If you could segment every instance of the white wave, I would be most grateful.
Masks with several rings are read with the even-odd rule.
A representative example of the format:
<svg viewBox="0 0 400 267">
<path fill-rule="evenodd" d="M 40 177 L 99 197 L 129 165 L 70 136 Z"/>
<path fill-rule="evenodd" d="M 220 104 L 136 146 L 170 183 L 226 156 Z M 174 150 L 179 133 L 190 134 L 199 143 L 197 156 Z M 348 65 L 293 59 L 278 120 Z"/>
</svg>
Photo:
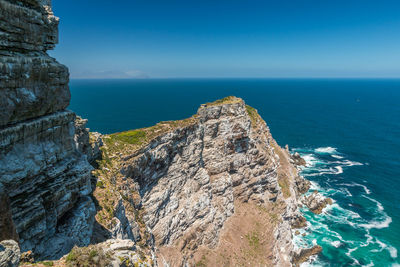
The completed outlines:
<svg viewBox="0 0 400 267">
<path fill-rule="evenodd" d="M 370 229 L 374 228 L 377 229 L 381 229 L 389 227 L 390 223 L 392 222 L 392 218 L 388 216 L 387 215 L 383 221 L 381 221 L 373 220 L 366 224 L 359 224 L 359 226 L 364 228 L 366 229 Z"/>
<path fill-rule="evenodd" d="M 398 263 L 394 263 L 390 266 L 393 267 L 400 267 L 400 264 Z"/>
<path fill-rule="evenodd" d="M 389 250 L 390 256 L 394 259 L 398 258 L 397 257 L 397 249 L 391 246 L 390 245 L 387 249 Z"/>
<path fill-rule="evenodd" d="M 331 242 L 332 246 L 336 247 L 337 249 L 341 244 L 341 242 L 339 241 L 335 241 Z"/>
<path fill-rule="evenodd" d="M 307 167 L 311 167 L 315 166 L 318 162 L 318 160 L 311 154 L 304 154 L 306 155 L 302 155 L 302 158 L 306 161 L 306 165 Z"/>
<path fill-rule="evenodd" d="M 370 267 L 375 266 L 373 262 L 368 263 L 370 264 L 365 265 L 365 267 Z"/>
<path fill-rule="evenodd" d="M 388 251 L 390 255 L 393 259 L 396 259 L 398 255 L 397 253 L 397 249 L 380 241 L 380 240 L 376 238 L 376 242 L 380 247 L 380 249 L 379 250 L 375 249 L 370 251 L 373 252 L 380 252 L 384 250 L 384 249 L 388 250 Z"/>
<path fill-rule="evenodd" d="M 343 173 L 343 168 L 340 166 L 338 166 L 334 167 L 338 170 L 337 171 L 335 174 L 339 174 Z"/>
<path fill-rule="evenodd" d="M 343 160 L 345 161 L 340 162 L 340 164 L 344 164 L 346 166 L 350 166 L 348 167 L 353 166 L 362 166 L 363 164 L 359 162 L 347 160 Z"/>
<path fill-rule="evenodd" d="M 377 207 L 379 211 L 384 211 L 384 208 L 382 204 L 378 201 L 372 198 L 366 196 L 362 196 L 367 199 L 368 199 L 373 202 L 376 203 Z"/>
<path fill-rule="evenodd" d="M 370 194 L 371 194 L 370 188 L 369 190 L 367 187 L 367 186 L 361 184 L 355 183 L 347 184 L 349 183 L 342 183 L 337 185 L 341 185 L 351 187 L 362 187 L 364 189 L 365 193 L 369 195 Z"/>
<path fill-rule="evenodd" d="M 346 255 L 350 257 L 352 256 L 350 256 L 352 252 L 356 251 L 358 248 L 358 247 L 355 248 L 351 249 L 351 247 L 348 251 L 347 253 L 346 251 Z"/>
<path fill-rule="evenodd" d="M 342 159 L 345 157 L 337 155 L 334 154 L 332 155 L 331 156 L 337 159 Z"/>
<path fill-rule="evenodd" d="M 315 149 L 316 154 L 317 153 L 324 154 L 333 154 L 337 153 L 337 148 L 331 147 L 322 147 Z"/>
</svg>

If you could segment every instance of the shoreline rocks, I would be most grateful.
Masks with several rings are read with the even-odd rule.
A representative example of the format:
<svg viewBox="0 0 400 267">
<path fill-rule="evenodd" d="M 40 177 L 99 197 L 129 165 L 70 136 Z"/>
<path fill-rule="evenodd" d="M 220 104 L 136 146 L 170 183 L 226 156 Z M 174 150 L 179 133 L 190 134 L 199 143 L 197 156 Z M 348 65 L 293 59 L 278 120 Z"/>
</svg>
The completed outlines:
<svg viewBox="0 0 400 267">
<path fill-rule="evenodd" d="M 333 204 L 333 200 L 330 198 L 326 198 L 316 191 L 313 192 L 313 193 L 307 196 L 303 196 L 300 201 L 309 208 L 313 213 L 318 214 L 322 213 L 322 210 L 328 205 L 329 205 Z"/>
</svg>

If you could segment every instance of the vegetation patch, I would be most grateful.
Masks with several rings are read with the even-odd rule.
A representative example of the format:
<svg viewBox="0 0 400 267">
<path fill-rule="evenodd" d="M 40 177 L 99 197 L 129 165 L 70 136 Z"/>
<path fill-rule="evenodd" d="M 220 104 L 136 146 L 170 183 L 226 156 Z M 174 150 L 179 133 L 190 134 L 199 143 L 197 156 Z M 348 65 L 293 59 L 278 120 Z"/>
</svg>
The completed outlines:
<svg viewBox="0 0 400 267">
<path fill-rule="evenodd" d="M 251 120 L 251 123 L 253 127 L 256 127 L 257 123 L 260 118 L 260 115 L 258 113 L 256 109 L 248 105 L 246 105 L 246 109 L 247 113 L 249 116 Z"/>
<path fill-rule="evenodd" d="M 280 174 L 278 177 L 278 183 L 282 191 L 284 198 L 287 198 L 291 196 L 290 190 L 289 187 L 289 182 L 287 178 L 284 174 Z"/>
<path fill-rule="evenodd" d="M 213 106 L 217 106 L 227 104 L 231 104 L 240 103 L 242 101 L 241 99 L 234 96 L 229 96 L 215 101 L 213 102 L 207 103 L 204 105 L 208 107 Z"/>
<path fill-rule="evenodd" d="M 206 255 L 203 255 L 200 260 L 200 261 L 197 262 L 195 266 L 198 267 L 206 267 L 207 265 L 207 260 L 205 256 Z"/>
<path fill-rule="evenodd" d="M 65 261 L 68 267 L 69 266 L 87 267 L 94 266 L 105 266 L 109 265 L 111 261 L 110 256 L 105 254 L 103 250 L 96 247 L 97 246 L 82 247 L 80 248 L 75 246 L 67 256 L 66 255 Z"/>
</svg>

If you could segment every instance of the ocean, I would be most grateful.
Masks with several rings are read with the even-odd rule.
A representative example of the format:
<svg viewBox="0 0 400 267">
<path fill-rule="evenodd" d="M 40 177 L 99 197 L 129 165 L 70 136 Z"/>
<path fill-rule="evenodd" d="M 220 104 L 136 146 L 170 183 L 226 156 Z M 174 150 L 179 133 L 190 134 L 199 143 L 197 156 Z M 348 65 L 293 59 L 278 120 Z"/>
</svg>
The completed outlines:
<svg viewBox="0 0 400 267">
<path fill-rule="evenodd" d="M 310 246 L 318 242 L 323 248 L 323 253 L 302 266 L 399 266 L 398 251 L 400 247 L 400 80 L 392 79 L 145 79 L 140 80 L 71 80 L 70 85 L 72 96 L 70 108 L 82 117 L 89 119 L 88 127 L 93 131 L 109 133 L 150 126 L 160 121 L 182 119 L 193 115 L 201 104 L 230 95 L 241 97 L 248 104 L 256 108 L 268 125 L 273 136 L 281 146 L 288 144 L 292 151 L 298 151 L 308 162 L 301 174 L 312 181 L 312 188 L 333 199 L 334 203 L 318 216 L 304 210 L 309 225 L 293 241 L 299 246 Z"/>
</svg>

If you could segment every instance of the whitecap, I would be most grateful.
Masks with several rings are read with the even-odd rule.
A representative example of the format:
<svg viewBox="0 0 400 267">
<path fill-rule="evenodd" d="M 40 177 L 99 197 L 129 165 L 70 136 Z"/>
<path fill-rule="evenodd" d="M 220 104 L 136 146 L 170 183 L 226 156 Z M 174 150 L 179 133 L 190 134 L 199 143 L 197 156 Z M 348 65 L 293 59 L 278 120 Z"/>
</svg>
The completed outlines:
<svg viewBox="0 0 400 267">
<path fill-rule="evenodd" d="M 367 186 L 361 184 L 355 183 L 347 184 L 349 183 L 341 183 L 337 185 L 341 185 L 351 187 L 362 187 L 364 189 L 365 193 L 369 195 L 370 194 L 371 194 L 370 188 L 369 190 L 367 187 Z"/>
<path fill-rule="evenodd" d="M 383 221 L 381 221 L 373 220 L 366 224 L 359 224 L 359 226 L 364 228 L 366 229 L 370 229 L 374 228 L 377 229 L 381 229 L 389 227 L 390 223 L 392 222 L 392 218 L 388 216 L 387 215 Z"/>
<path fill-rule="evenodd" d="M 343 173 L 343 168 L 341 166 L 337 166 L 335 167 L 337 170 L 337 172 L 333 174 L 339 174 Z"/>
<path fill-rule="evenodd" d="M 363 164 L 359 162 L 347 160 L 345 160 L 339 163 L 346 165 L 344 166 L 350 166 L 348 167 L 353 166 L 362 166 Z"/>
<path fill-rule="evenodd" d="M 341 242 L 339 241 L 334 241 L 330 243 L 333 245 L 331 246 L 335 246 L 333 247 L 338 248 L 341 244 Z"/>
<path fill-rule="evenodd" d="M 334 155 L 330 155 L 334 158 L 338 159 L 342 159 L 345 157 L 337 155 L 333 154 Z"/>
<path fill-rule="evenodd" d="M 319 161 L 311 154 L 304 154 L 306 155 L 302 155 L 302 157 L 306 162 L 306 166 L 308 167 L 312 167 L 316 165 Z"/>
<path fill-rule="evenodd" d="M 321 148 L 316 148 L 315 151 L 316 153 L 325 154 L 334 154 L 338 152 L 336 151 L 337 149 L 333 147 L 319 147 Z"/>
<path fill-rule="evenodd" d="M 387 249 L 389 250 L 390 256 L 394 259 L 398 258 L 397 257 L 397 249 L 391 246 L 390 245 Z"/>
<path fill-rule="evenodd" d="M 378 201 L 372 198 L 366 196 L 362 196 L 367 199 L 368 199 L 373 202 L 376 203 L 377 207 L 379 211 L 384 211 L 384 208 L 382 204 Z"/>
</svg>

